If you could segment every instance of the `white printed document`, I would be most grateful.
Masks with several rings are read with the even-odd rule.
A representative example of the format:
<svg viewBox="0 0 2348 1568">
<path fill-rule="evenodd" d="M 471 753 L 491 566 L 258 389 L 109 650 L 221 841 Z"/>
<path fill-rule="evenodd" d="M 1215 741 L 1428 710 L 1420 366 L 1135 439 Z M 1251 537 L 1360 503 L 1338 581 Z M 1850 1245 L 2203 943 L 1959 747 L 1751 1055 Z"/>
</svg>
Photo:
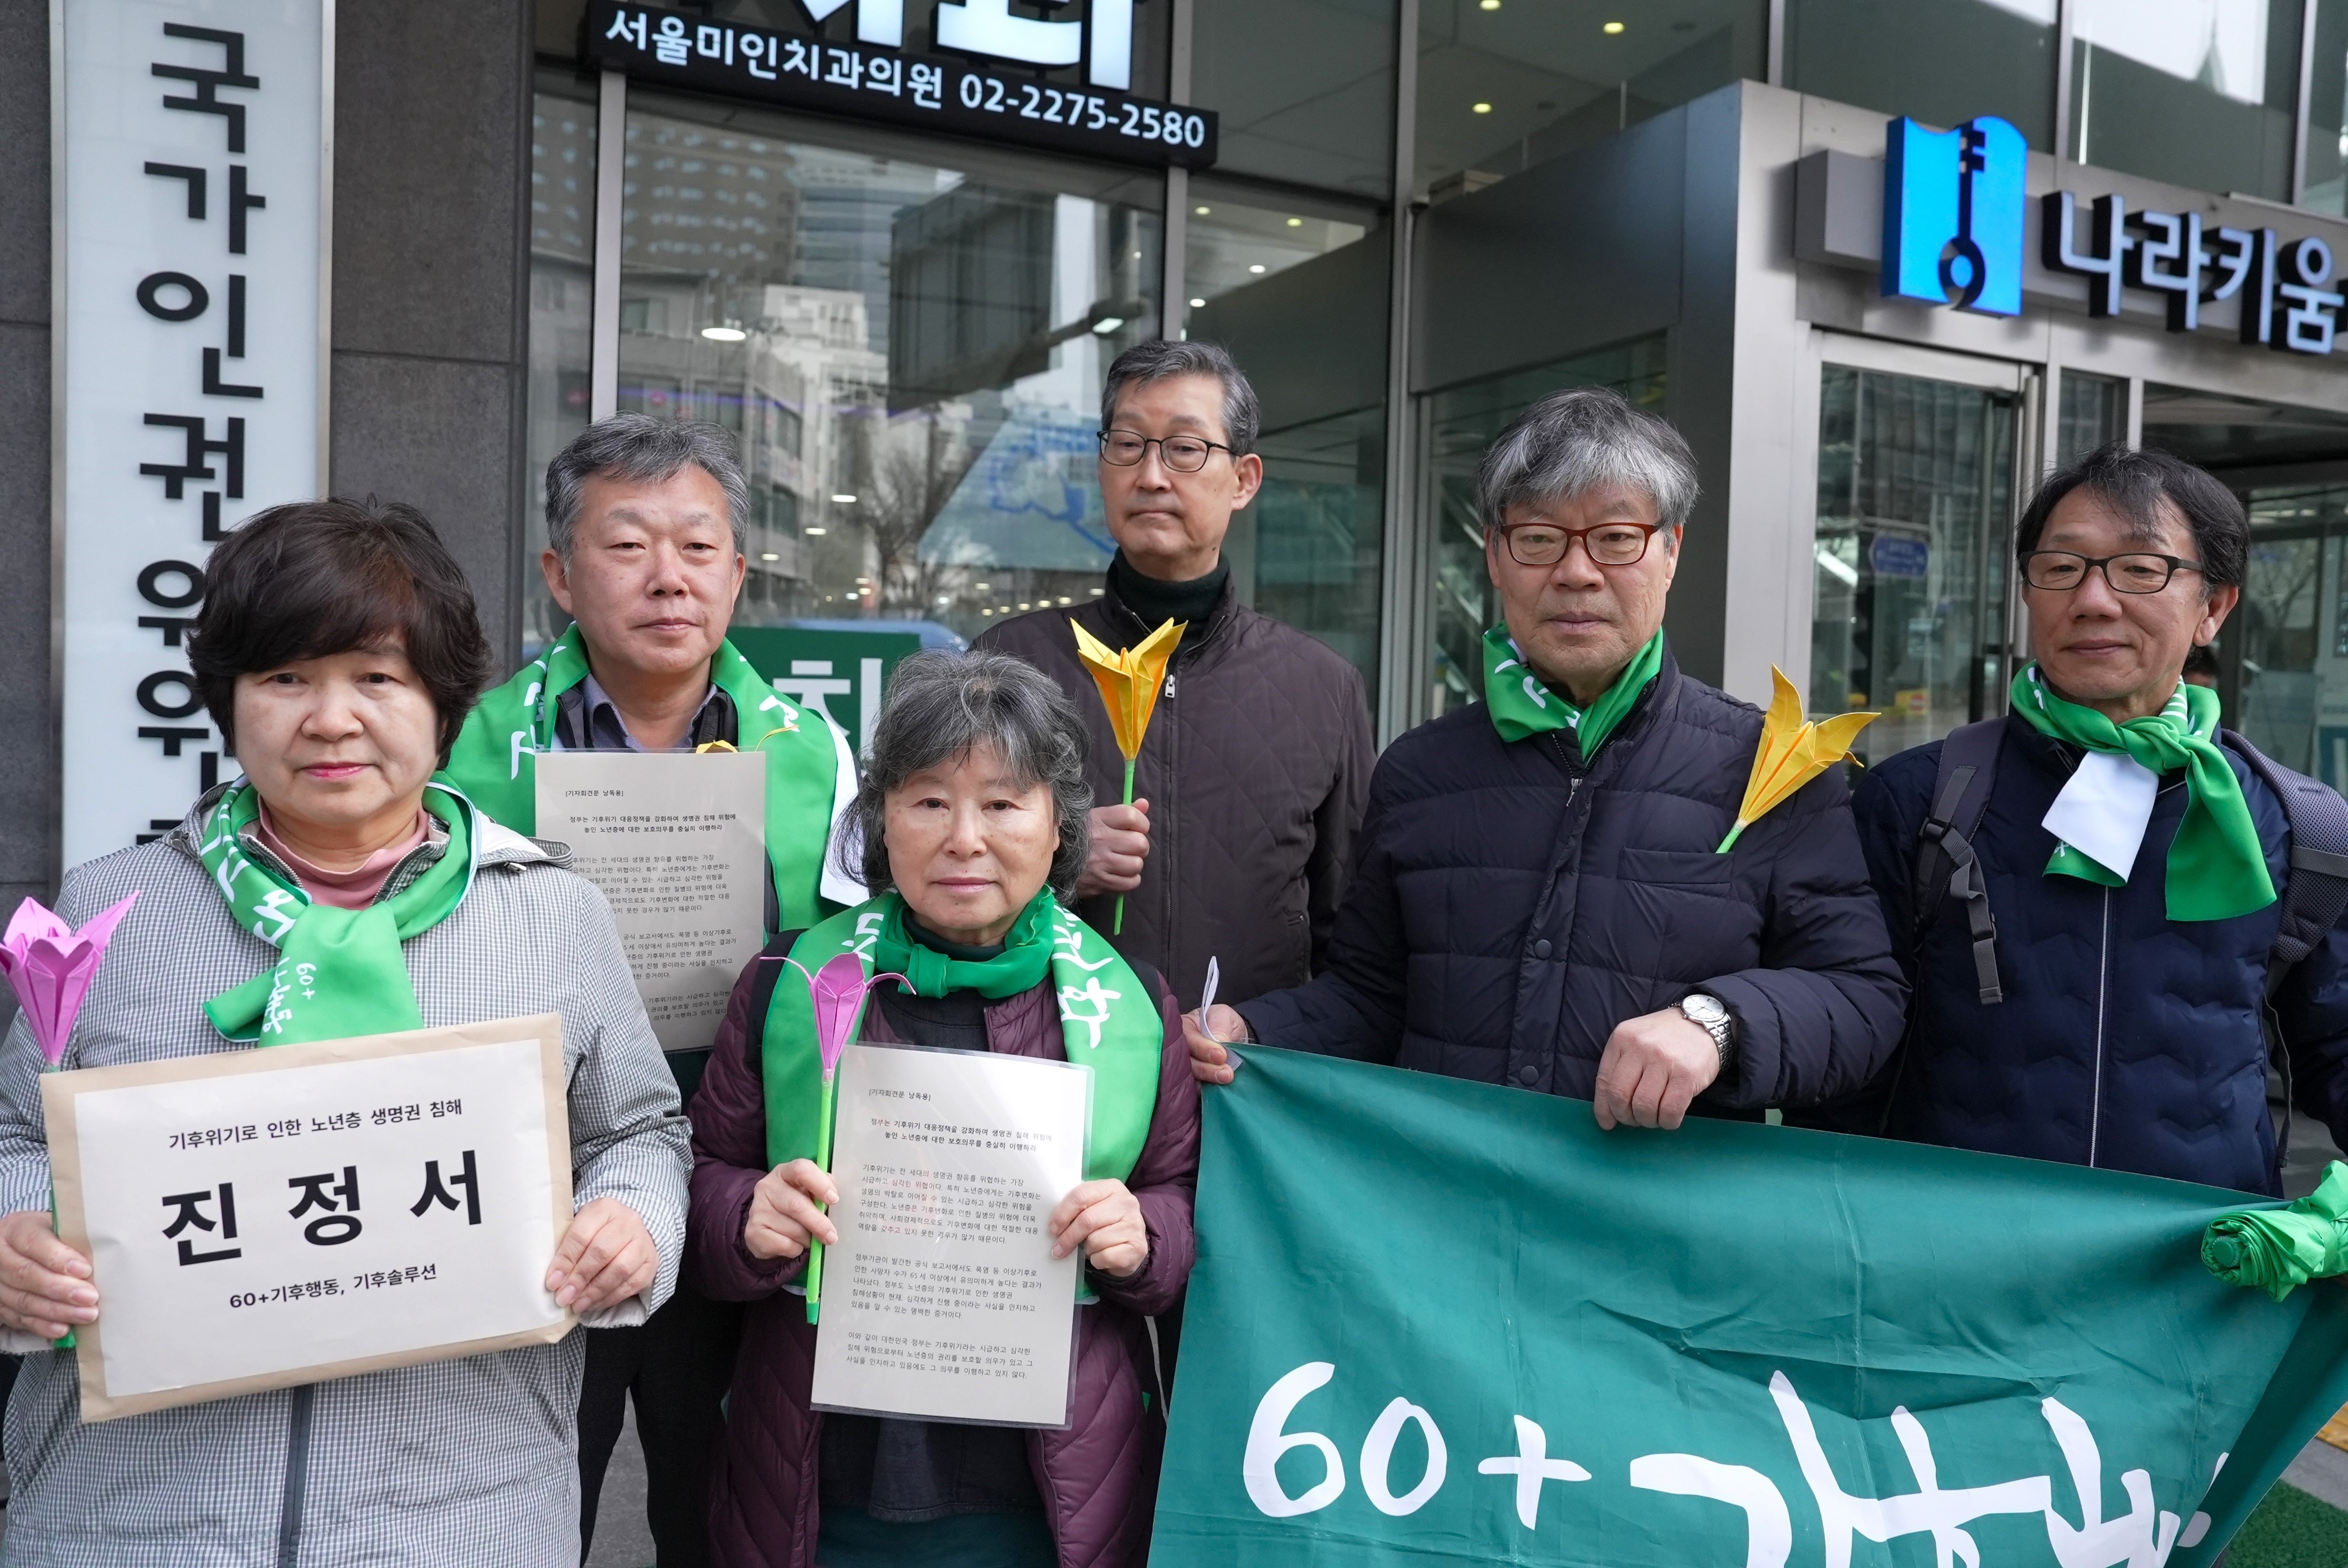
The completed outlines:
<svg viewBox="0 0 2348 1568">
<path fill-rule="evenodd" d="M 905 1417 L 1056 1428 L 1066 1426 L 1080 1256 L 1054 1259 L 1045 1223 L 1064 1196 L 1081 1183 L 1092 1078 L 1086 1070 L 1066 1062 L 1023 1057 L 855 1044 L 845 1050 L 839 1071 L 832 1169 L 841 1197 L 832 1213 L 841 1240 L 826 1250 L 812 1398 L 817 1407 Z"/>
<path fill-rule="evenodd" d="M 640 995 L 664 1050 L 708 1049 L 739 972 L 764 945 L 766 760 L 755 753 L 654 753 L 562 751 L 538 755 L 535 776 L 538 835 L 565 842 L 573 849 L 572 867 L 602 889 L 613 911 Z"/>
</svg>

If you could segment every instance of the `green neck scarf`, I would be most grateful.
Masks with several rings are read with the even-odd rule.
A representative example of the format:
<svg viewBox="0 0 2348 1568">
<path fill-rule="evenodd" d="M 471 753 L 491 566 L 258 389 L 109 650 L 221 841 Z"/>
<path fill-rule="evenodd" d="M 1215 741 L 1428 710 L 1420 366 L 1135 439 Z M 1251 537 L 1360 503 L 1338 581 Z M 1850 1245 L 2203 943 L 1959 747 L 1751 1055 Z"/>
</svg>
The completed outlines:
<svg viewBox="0 0 2348 1568">
<path fill-rule="evenodd" d="M 198 854 L 238 924 L 280 949 L 276 966 L 203 1004 L 215 1027 L 227 1038 L 271 1046 L 398 1031 L 425 1027 L 400 944 L 443 921 L 458 907 L 472 885 L 479 836 L 473 806 L 463 795 L 438 784 L 427 787 L 423 806 L 448 826 L 449 840 L 438 860 L 403 889 L 361 911 L 314 905 L 300 886 L 248 856 L 242 835 L 257 817 L 261 799 L 249 783 L 240 782 L 225 792 L 202 819 Z"/>
<path fill-rule="evenodd" d="M 710 680 L 733 701 L 741 728 L 738 749 L 762 753 L 767 764 L 765 842 L 773 870 L 783 929 L 809 925 L 832 907 L 819 895 L 833 811 L 838 756 L 828 725 L 777 693 L 727 641 L 713 657 Z M 497 822 L 526 835 L 535 832 L 535 756 L 552 748 L 558 698 L 584 681 L 590 671 L 582 639 L 574 622 L 541 656 L 484 698 L 469 715 L 442 774 Z"/>
<path fill-rule="evenodd" d="M 2168 852 L 2166 873 L 2166 915 L 2175 922 L 2228 919 L 2265 907 L 2277 897 L 2240 783 L 2215 737 L 2219 717 L 2219 698 L 2209 689 L 2183 682 L 2159 713 L 2117 724 L 2094 710 L 2063 699 L 2045 683 L 2034 662 L 2016 673 L 2010 690 L 2013 709 L 2040 733 L 2090 751 L 2125 753 L 2157 775 L 2184 768 L 2189 803 Z M 2123 886 L 2125 879 L 2070 845 L 2059 843 L 2045 873 L 2075 876 L 2106 886 Z"/>
<path fill-rule="evenodd" d="M 1660 671 L 1663 651 L 1663 633 L 1659 630 L 1637 652 L 1613 684 L 1586 709 L 1576 706 L 1567 695 L 1546 685 L 1525 661 L 1503 622 L 1483 636 L 1486 706 L 1502 740 L 1512 743 L 1540 733 L 1564 729 L 1575 732 L 1584 760 L 1591 759 Z"/>
<path fill-rule="evenodd" d="M 798 938 L 790 956 L 810 973 L 843 950 L 857 955 L 868 974 L 902 974 L 917 995 L 933 997 L 970 989 L 994 1001 L 1020 994 L 1050 977 L 1056 987 L 1066 1060 L 1089 1068 L 1095 1075 L 1085 1166 L 1086 1179 L 1128 1179 L 1138 1159 L 1154 1113 L 1164 1036 L 1163 1017 L 1138 975 L 1104 939 L 1060 906 L 1048 887 L 1038 893 L 1010 928 L 1002 955 L 977 963 L 954 959 L 908 939 L 902 899 L 893 891 L 829 918 Z M 762 1069 L 769 1168 L 819 1153 L 823 1081 L 813 1009 L 807 985 L 787 969 L 775 987 L 764 1033 Z"/>
</svg>

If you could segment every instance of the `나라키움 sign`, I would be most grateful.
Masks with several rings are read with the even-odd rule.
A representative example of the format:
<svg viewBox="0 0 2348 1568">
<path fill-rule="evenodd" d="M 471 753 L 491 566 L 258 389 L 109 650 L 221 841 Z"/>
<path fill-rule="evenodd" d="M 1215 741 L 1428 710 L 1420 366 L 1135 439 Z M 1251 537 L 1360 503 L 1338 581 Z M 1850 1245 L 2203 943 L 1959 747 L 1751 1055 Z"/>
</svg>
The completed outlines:
<svg viewBox="0 0 2348 1568">
<path fill-rule="evenodd" d="M 321 150 L 331 74 L 330 0 L 72 0 L 60 7 L 52 88 L 60 102 L 62 175 L 52 196 L 61 255 L 53 348 L 62 369 L 60 485 L 54 499 L 62 544 L 63 864 L 70 866 L 167 832 L 220 774 L 225 748 L 191 683 L 183 642 L 205 597 L 205 559 L 228 526 L 266 506 L 316 496 L 324 487 L 321 282 L 327 179 Z"/>
<path fill-rule="evenodd" d="M 1159 1492 L 1152 1568 L 1352 1568 L 1489 1562 L 1592 1568 L 1840 1568 L 1892 1562 L 2026 1568 L 2208 1568 L 2288 1460 L 2348 1397 L 2348 1288 L 2321 1281 L 2282 1300 L 2219 1282 L 2199 1261 L 2202 1228 L 2240 1195 L 2109 1172 L 1745 1123 L 1692 1121 L 1678 1132 L 1598 1131 L 1586 1102 L 1328 1059 L 1255 1049 L 1230 1088 L 1209 1091 L 1185 1339 L 1214 1349 L 1183 1366 Z"/>
<path fill-rule="evenodd" d="M 2116 191 L 2093 197 L 2085 206 L 2071 190 L 2053 190 L 2037 198 L 2038 259 L 2044 272 L 2085 278 L 2088 314 L 2099 320 L 2121 315 L 2127 289 L 2161 300 L 2169 333 L 2199 332 L 2205 306 L 2234 301 L 2240 342 L 2292 354 L 2327 355 L 2333 352 L 2343 299 L 2331 246 L 2317 233 L 2286 237 L 2272 227 L 2247 228 L 2206 223 L 2201 212 L 2135 209 Z M 1946 131 L 1933 131 L 1903 116 L 1886 126 L 1881 293 L 1991 315 L 2014 317 L 2024 309 L 2029 148 L 2024 134 L 2005 119 L 1983 115 Z"/>
<path fill-rule="evenodd" d="M 92 1258 L 100 1320 L 77 1331 L 83 1419 L 93 1420 L 561 1338 L 575 1321 L 543 1288 L 544 1274 L 571 1216 L 572 1181 L 561 1020 L 551 1015 L 44 1075 L 41 1081 L 60 1235 Z"/>
<path fill-rule="evenodd" d="M 824 38 L 710 18 L 695 12 L 595 0 L 583 24 L 589 62 L 646 81 L 802 108 L 932 128 L 1157 167 L 1207 168 L 1218 155 L 1215 113 L 1130 97 L 1134 0 L 1090 0 L 1084 21 L 1014 16 L 1007 0 L 940 0 L 930 28 L 939 58 L 908 53 L 905 0 L 798 0 L 817 26 L 853 5 L 853 40 L 838 23 Z M 1082 85 L 1042 82 L 1035 72 L 1083 65 Z"/>
</svg>

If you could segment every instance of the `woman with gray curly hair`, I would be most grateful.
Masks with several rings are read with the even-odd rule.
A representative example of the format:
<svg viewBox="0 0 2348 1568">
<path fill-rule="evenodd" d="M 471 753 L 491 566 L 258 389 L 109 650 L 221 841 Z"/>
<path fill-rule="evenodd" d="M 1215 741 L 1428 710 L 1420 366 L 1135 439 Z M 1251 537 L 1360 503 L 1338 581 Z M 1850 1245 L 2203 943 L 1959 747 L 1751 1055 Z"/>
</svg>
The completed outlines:
<svg viewBox="0 0 2348 1568">
<path fill-rule="evenodd" d="M 1145 1560 L 1162 1434 L 1163 1389 L 1145 1319 L 1172 1306 L 1190 1269 L 1200 1109 L 1173 1000 L 1155 971 L 1129 963 L 1062 906 L 1084 864 L 1088 805 L 1085 727 L 1068 697 L 1035 668 L 1005 654 L 928 651 L 908 658 L 893 674 L 855 807 L 863 835 L 859 871 L 875 897 L 807 930 L 781 935 L 742 975 L 692 1110 L 695 1159 L 687 1249 L 711 1295 L 750 1303 L 710 1506 L 713 1558 L 729 1568 L 850 1568 L 905 1563 L 1118 1568 Z M 846 950 L 900 984 L 875 988 L 860 1028 L 867 1040 L 1084 1061 L 1095 1073 L 1087 1173 L 1046 1221 L 1058 1256 L 1081 1248 L 1097 1304 L 1081 1311 L 1067 1427 L 1050 1430 L 817 1413 L 809 1406 L 816 1335 L 796 1294 L 809 1239 L 835 1243 L 833 1180 L 812 1161 L 819 1081 L 809 998 L 784 956 L 811 969 Z"/>
</svg>

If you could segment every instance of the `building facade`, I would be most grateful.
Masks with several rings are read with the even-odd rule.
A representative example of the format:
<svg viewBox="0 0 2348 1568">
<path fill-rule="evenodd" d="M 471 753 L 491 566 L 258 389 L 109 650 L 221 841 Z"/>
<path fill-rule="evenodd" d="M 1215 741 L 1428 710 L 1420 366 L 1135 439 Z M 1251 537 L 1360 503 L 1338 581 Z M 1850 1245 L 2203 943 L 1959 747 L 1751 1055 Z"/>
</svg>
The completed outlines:
<svg viewBox="0 0 2348 1568">
<path fill-rule="evenodd" d="M 2348 0 L 721 0 L 680 7 L 588 0 L 411 0 L 329 10 L 320 436 L 326 487 L 416 502 L 448 534 L 514 660 L 560 629 L 537 572 L 542 466 L 591 417 L 617 409 L 713 420 L 736 434 L 757 501 L 742 641 L 773 677 L 860 732 L 895 657 L 1098 589 L 1109 549 L 1091 478 L 1100 371 L 1134 341 L 1180 333 L 1229 344 L 1263 395 L 1266 485 L 1228 547 L 1242 597 L 1334 645 L 1364 671 L 1385 738 L 1480 693 L 1476 640 L 1493 615 L 1469 493 L 1477 456 L 1510 416 L 1560 386 L 1610 384 L 1686 433 L 1704 476 L 1668 624 L 1683 665 L 1751 699 L 1783 668 L 1818 713 L 1879 708 L 1879 756 L 1998 709 L 2017 647 L 2009 528 L 2038 473 L 2112 437 L 2167 446 L 2220 473 L 2250 504 L 2256 538 L 2248 594 L 2219 650 L 2229 716 L 2287 763 L 2348 784 L 2348 358 L 2332 353 L 2348 241 Z M 59 298 L 63 107 L 62 5 L 0 0 L 0 119 L 25 151 L 0 191 L 0 380 L 23 438 L 0 451 L 0 520 L 12 562 L 0 774 L 40 807 L 0 843 L 0 897 L 47 889 L 63 864 L 135 834 L 152 812 L 75 805 L 76 727 L 91 713 L 141 730 L 176 699 L 160 641 L 83 696 L 65 668 L 86 631 L 67 574 L 151 569 L 87 548 L 110 521 L 68 503 Z M 155 814 L 202 782 L 193 735 L 180 753 L 151 742 Z M 240 0 L 116 0 L 222 28 Z"/>
</svg>

